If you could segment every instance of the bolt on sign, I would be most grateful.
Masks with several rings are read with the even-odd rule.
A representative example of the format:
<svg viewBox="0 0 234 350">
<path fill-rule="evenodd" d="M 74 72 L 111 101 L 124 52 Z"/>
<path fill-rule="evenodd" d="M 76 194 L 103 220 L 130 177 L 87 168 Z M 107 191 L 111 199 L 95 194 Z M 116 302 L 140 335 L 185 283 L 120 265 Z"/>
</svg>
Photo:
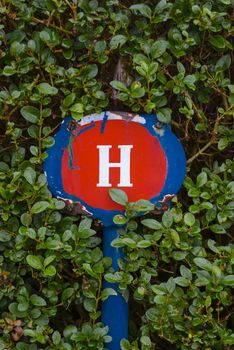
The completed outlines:
<svg viewBox="0 0 234 350">
<path fill-rule="evenodd" d="M 103 244 L 104 256 L 112 256 L 112 267 L 118 271 L 118 258 L 123 258 L 122 250 L 111 247 L 111 241 L 119 236 L 117 230 L 113 223 L 113 217 L 117 214 L 124 213 L 124 207 L 112 201 L 109 195 L 109 188 L 118 188 L 123 190 L 127 195 L 130 202 L 134 202 L 141 199 L 146 199 L 156 204 L 169 195 L 173 195 L 177 193 L 184 179 L 186 164 L 183 148 L 177 138 L 171 131 L 170 125 L 162 125 L 157 119 L 156 115 L 147 115 L 119 112 L 105 112 L 84 117 L 78 122 L 69 117 L 62 122 L 59 132 L 55 136 L 55 145 L 48 150 L 48 155 L 44 167 L 50 189 L 54 196 L 78 204 L 83 212 L 102 220 L 104 225 Z M 117 296 L 110 296 L 103 304 L 102 320 L 109 328 L 109 334 L 113 337 L 108 349 L 120 350 L 120 339 L 128 337 L 128 305 L 118 292 L 118 285 L 105 283 L 104 287 L 114 288 L 117 292 Z"/>
</svg>

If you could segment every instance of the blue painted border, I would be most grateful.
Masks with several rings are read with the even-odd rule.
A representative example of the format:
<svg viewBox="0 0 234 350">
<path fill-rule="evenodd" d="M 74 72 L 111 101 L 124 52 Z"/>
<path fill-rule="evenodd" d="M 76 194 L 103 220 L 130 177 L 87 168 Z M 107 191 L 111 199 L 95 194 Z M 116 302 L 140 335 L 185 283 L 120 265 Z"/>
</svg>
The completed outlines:
<svg viewBox="0 0 234 350">
<path fill-rule="evenodd" d="M 69 141 L 72 136 L 72 132 L 67 130 L 67 124 L 72 118 L 67 116 L 62 123 L 59 131 L 55 136 L 55 145 L 47 150 L 48 156 L 44 163 L 44 168 L 50 190 L 55 197 L 59 197 L 83 204 L 88 211 L 92 213 L 94 218 L 100 218 L 105 226 L 114 225 L 112 220 L 113 216 L 120 213 L 119 211 L 110 211 L 92 207 L 80 199 L 65 192 L 63 188 L 61 172 L 61 165 L 63 150 L 68 147 Z M 140 124 L 144 127 L 147 128 L 151 135 L 157 137 L 166 155 L 168 163 L 168 174 L 163 188 L 160 194 L 150 199 L 151 202 L 155 203 L 163 199 L 164 196 L 168 194 L 175 194 L 179 191 L 184 179 L 186 171 L 186 160 L 183 148 L 180 142 L 174 134 L 172 133 L 170 125 L 163 125 L 161 131 L 156 133 L 156 132 L 153 126 L 158 123 L 156 115 L 147 115 L 141 114 L 140 116 L 146 119 L 146 124 Z M 102 133 L 107 122 L 107 112 L 105 112 L 101 129 Z M 95 121 L 91 123 L 95 126 Z"/>
</svg>

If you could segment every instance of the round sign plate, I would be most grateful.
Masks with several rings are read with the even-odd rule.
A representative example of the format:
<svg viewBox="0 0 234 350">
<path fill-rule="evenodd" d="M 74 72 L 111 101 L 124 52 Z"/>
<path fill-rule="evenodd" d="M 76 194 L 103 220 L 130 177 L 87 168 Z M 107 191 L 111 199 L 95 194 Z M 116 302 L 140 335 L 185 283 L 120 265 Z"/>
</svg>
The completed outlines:
<svg viewBox="0 0 234 350">
<path fill-rule="evenodd" d="M 110 188 L 118 188 L 123 190 L 127 193 L 130 203 L 142 199 L 146 199 L 154 203 L 161 201 L 165 195 L 173 195 L 177 193 L 184 179 L 186 166 L 184 151 L 179 141 L 171 131 L 170 125 L 163 125 L 158 122 L 156 115 L 147 115 L 119 112 L 104 112 L 84 117 L 79 121 L 74 121 L 71 117 L 67 117 L 62 123 L 59 131 L 55 136 L 55 145 L 48 150 L 48 155 L 44 167 L 50 189 L 55 197 L 81 204 L 84 210 L 91 214 L 95 218 L 100 218 L 105 225 L 111 225 L 113 216 L 124 211 L 124 208 L 111 200 L 108 192 Z"/>
</svg>

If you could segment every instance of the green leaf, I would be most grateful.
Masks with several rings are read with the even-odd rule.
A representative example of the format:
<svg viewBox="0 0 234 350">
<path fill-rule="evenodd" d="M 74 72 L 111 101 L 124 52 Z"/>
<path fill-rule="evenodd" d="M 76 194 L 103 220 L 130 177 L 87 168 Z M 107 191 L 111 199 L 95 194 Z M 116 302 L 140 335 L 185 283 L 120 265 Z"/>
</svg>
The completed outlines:
<svg viewBox="0 0 234 350">
<path fill-rule="evenodd" d="M 9 167 L 7 163 L 0 161 L 0 172 L 2 172 L 6 173 L 9 169 Z"/>
<path fill-rule="evenodd" d="M 127 206 L 126 205 L 128 202 L 128 198 L 125 192 L 122 190 L 114 188 L 112 188 L 109 190 L 109 194 L 112 200 L 117 203 L 121 205 Z"/>
<path fill-rule="evenodd" d="M 24 311 L 28 310 L 29 306 L 29 304 L 26 300 L 22 300 L 18 305 L 17 309 L 21 312 L 26 312 Z"/>
<path fill-rule="evenodd" d="M 41 31 L 39 35 L 41 40 L 44 42 L 46 42 L 46 43 L 50 41 L 51 39 L 50 34 L 46 31 Z"/>
<path fill-rule="evenodd" d="M 131 85 L 130 92 L 131 97 L 135 98 L 139 98 L 144 96 L 145 94 L 145 88 L 140 86 L 140 84 L 136 82 L 135 82 Z M 136 85 L 137 83 L 137 87 Z"/>
<path fill-rule="evenodd" d="M 31 151 L 32 155 L 37 156 L 38 154 L 38 147 L 34 146 L 30 146 L 30 153 Z"/>
<path fill-rule="evenodd" d="M 96 64 L 93 64 L 86 66 L 84 69 L 82 73 L 83 77 L 87 80 L 93 79 L 98 73 L 98 68 Z"/>
<path fill-rule="evenodd" d="M 152 342 L 151 344 L 151 339 L 147 336 L 141 336 L 140 341 L 143 345 L 147 346 L 151 346 Z"/>
<path fill-rule="evenodd" d="M 94 46 L 94 51 L 99 54 L 103 53 L 105 51 L 106 47 L 106 41 L 102 40 L 103 41 L 97 41 Z"/>
<path fill-rule="evenodd" d="M 43 270 L 43 265 L 40 258 L 38 256 L 32 255 L 28 255 L 26 258 L 28 264 L 35 269 L 41 270 L 42 268 Z"/>
<path fill-rule="evenodd" d="M 37 87 L 40 93 L 44 94 L 45 95 L 56 95 L 58 93 L 58 89 L 55 87 L 54 87 L 47 83 L 40 83 Z"/>
<path fill-rule="evenodd" d="M 64 337 L 69 338 L 74 334 L 78 333 L 77 332 L 77 327 L 75 325 L 71 324 L 72 325 L 67 325 L 64 330 L 63 333 Z"/>
<path fill-rule="evenodd" d="M 117 238 L 115 239 L 111 242 L 111 246 L 117 248 L 121 248 L 125 245 L 124 244 L 121 238 Z"/>
<path fill-rule="evenodd" d="M 160 231 L 157 231 L 153 233 L 152 239 L 156 242 L 161 239 L 163 233 L 161 229 Z"/>
<path fill-rule="evenodd" d="M 209 40 L 209 41 L 213 47 L 220 49 L 226 48 L 225 47 L 230 45 L 230 44 L 223 36 L 219 35 L 212 35 L 210 39 Z"/>
<path fill-rule="evenodd" d="M 186 213 L 184 216 L 184 223 L 189 226 L 191 227 L 192 226 L 195 224 L 195 216 L 191 213 Z"/>
<path fill-rule="evenodd" d="M 32 294 L 30 298 L 31 303 L 36 306 L 46 306 L 47 304 L 45 300 L 41 297 L 35 294 Z"/>
<path fill-rule="evenodd" d="M 172 229 L 171 228 L 170 233 L 171 237 L 175 244 L 179 244 L 180 242 L 180 237 L 176 230 Z"/>
<path fill-rule="evenodd" d="M 223 55 L 217 62 L 215 66 L 215 71 L 218 73 L 222 72 L 226 70 L 230 67 L 231 63 L 231 58 L 229 54 L 225 55 Z"/>
<path fill-rule="evenodd" d="M 199 188 L 203 186 L 207 183 L 207 173 L 205 172 L 201 172 L 197 177 L 197 185 Z"/>
<path fill-rule="evenodd" d="M 173 258 L 178 261 L 184 260 L 188 253 L 187 252 L 179 251 L 174 251 L 172 255 L 173 255 Z"/>
<path fill-rule="evenodd" d="M 163 215 L 162 218 L 162 222 L 164 226 L 164 227 L 169 228 L 172 226 L 173 220 L 173 215 L 170 211 L 166 211 Z"/>
<path fill-rule="evenodd" d="M 113 222 L 117 225 L 123 225 L 127 223 L 128 221 L 128 220 L 124 215 L 118 214 L 113 217 Z"/>
<path fill-rule="evenodd" d="M 122 81 L 115 80 L 113 81 L 111 81 L 110 84 L 114 89 L 121 91 L 127 92 L 128 90 L 124 83 L 120 82 Z"/>
<path fill-rule="evenodd" d="M 151 246 L 152 245 L 151 241 L 147 240 L 142 240 L 138 242 L 137 243 L 137 247 L 140 248 L 147 248 Z"/>
<path fill-rule="evenodd" d="M 54 255 L 49 255 L 49 256 L 45 258 L 44 263 L 43 262 L 44 267 L 48 266 L 51 262 L 55 260 L 56 256 Z"/>
<path fill-rule="evenodd" d="M 83 103 L 77 103 L 75 104 L 70 107 L 70 111 L 73 112 L 81 114 L 85 113 L 84 112 L 84 108 L 82 104 Z"/>
<path fill-rule="evenodd" d="M 60 344 L 61 340 L 61 336 L 59 332 L 58 331 L 54 331 L 56 332 L 53 332 L 52 337 L 53 343 L 57 346 Z"/>
<path fill-rule="evenodd" d="M 133 12 L 137 14 L 138 13 L 139 13 L 143 16 L 148 18 L 152 18 L 151 17 L 152 12 L 150 7 L 148 5 L 144 4 L 136 4 L 131 6 L 130 7 L 130 8 Z"/>
<path fill-rule="evenodd" d="M 202 269 L 206 270 L 207 271 L 212 271 L 212 265 L 207 259 L 203 258 L 194 258 L 193 260 L 196 265 Z"/>
<path fill-rule="evenodd" d="M 122 46 L 127 40 L 127 37 L 121 34 L 120 34 L 113 36 L 110 42 L 110 47 L 111 49 L 115 49 Z"/>
<path fill-rule="evenodd" d="M 85 310 L 89 312 L 94 312 L 96 308 L 96 300 L 92 298 L 93 299 L 89 298 L 85 298 L 84 301 L 83 305 L 84 305 Z"/>
<path fill-rule="evenodd" d="M 162 224 L 157 221 L 154 219 L 145 219 L 141 221 L 142 224 L 147 227 L 154 230 L 159 230 L 163 228 Z"/>
<path fill-rule="evenodd" d="M 182 265 L 180 267 L 180 272 L 182 276 L 183 277 L 189 280 L 192 280 L 192 273 L 186 266 Z"/>
<path fill-rule="evenodd" d="M 104 301 L 110 296 L 116 296 L 118 295 L 116 291 L 112 288 L 106 288 L 102 291 L 101 296 L 101 300 Z"/>
<path fill-rule="evenodd" d="M 166 289 L 169 293 L 170 294 L 171 294 L 175 291 L 176 285 L 174 280 L 173 277 L 170 277 L 166 283 Z"/>
<path fill-rule="evenodd" d="M 36 239 L 36 233 L 34 229 L 30 228 L 28 228 L 26 232 L 26 235 L 32 239 Z"/>
<path fill-rule="evenodd" d="M 122 339 L 120 343 L 121 349 L 122 350 L 133 350 L 132 346 L 131 345 L 127 339 Z"/>
<path fill-rule="evenodd" d="M 168 46 L 168 42 L 166 40 L 160 39 L 158 40 L 152 45 L 151 50 L 151 55 L 153 59 L 158 58 L 163 55 L 163 54 L 166 50 Z"/>
<path fill-rule="evenodd" d="M 228 137 L 224 136 L 225 137 L 221 137 L 218 142 L 218 149 L 221 151 L 228 147 L 229 143 L 229 141 Z"/>
<path fill-rule="evenodd" d="M 11 240 L 11 236 L 10 233 L 6 232 L 8 231 L 0 230 L 0 242 L 9 242 Z"/>
<path fill-rule="evenodd" d="M 95 272 L 93 270 L 90 264 L 88 263 L 83 263 L 83 265 L 82 265 L 84 270 L 91 276 L 95 278 L 98 278 L 98 274 Z"/>
<path fill-rule="evenodd" d="M 212 302 L 212 300 L 210 296 L 209 295 L 206 297 L 205 304 L 206 308 L 210 307 L 210 306 Z"/>
<path fill-rule="evenodd" d="M 136 201 L 138 202 L 133 203 L 133 206 L 134 210 L 138 211 L 140 213 L 146 212 L 154 210 L 154 204 L 147 200 L 140 199 L 140 200 Z"/>
<path fill-rule="evenodd" d="M 79 231 L 85 230 L 89 230 L 91 228 L 92 220 L 92 219 L 87 217 L 85 218 L 80 222 L 79 227 Z"/>
<path fill-rule="evenodd" d="M 234 288 L 234 275 L 229 275 L 225 276 L 222 280 L 222 284 L 223 284 L 232 288 Z"/>
<path fill-rule="evenodd" d="M 75 292 L 74 288 L 68 287 L 70 288 L 66 288 L 64 291 L 63 289 L 62 298 L 63 301 L 71 298 L 72 296 Z"/>
<path fill-rule="evenodd" d="M 8 76 L 14 75 L 16 73 L 16 69 L 14 67 L 10 66 L 5 66 L 3 70 L 3 75 Z"/>
<path fill-rule="evenodd" d="M 51 277 L 55 275 L 57 271 L 56 272 L 56 268 L 52 265 L 49 265 L 44 271 L 44 275 L 48 276 L 52 276 Z"/>
<path fill-rule="evenodd" d="M 225 234 L 226 232 L 225 228 L 221 225 L 217 224 L 215 224 L 210 227 L 211 231 L 217 234 Z"/>
<path fill-rule="evenodd" d="M 159 110 L 158 108 L 157 115 L 157 119 L 161 122 L 165 124 L 167 124 L 171 122 L 171 116 L 172 110 L 169 108 L 160 108 Z"/>
<path fill-rule="evenodd" d="M 177 277 L 175 278 L 174 279 L 175 283 L 180 286 L 185 287 L 189 286 L 190 282 L 189 280 L 184 277 Z"/>
<path fill-rule="evenodd" d="M 111 283 L 120 282 L 121 279 L 120 279 L 119 275 L 111 273 L 107 273 L 104 275 L 104 279 L 108 282 Z"/>
<path fill-rule="evenodd" d="M 29 226 L 31 224 L 32 220 L 32 218 L 30 214 L 28 213 L 24 213 L 22 214 L 20 220 L 21 218 L 21 223 L 25 226 Z"/>
<path fill-rule="evenodd" d="M 195 188 L 190 188 L 188 192 L 188 195 L 191 197 L 199 197 L 200 193 L 200 190 L 199 189 L 194 187 Z"/>
<path fill-rule="evenodd" d="M 64 98 L 63 102 L 63 106 L 66 108 L 70 106 L 74 103 L 76 96 L 76 94 L 75 93 L 71 93 L 69 94 Z"/>
<path fill-rule="evenodd" d="M 177 61 L 177 68 L 179 73 L 183 76 L 184 76 L 186 71 L 184 66 L 181 62 Z"/>
<path fill-rule="evenodd" d="M 132 248 L 132 249 L 136 248 L 137 244 L 136 243 L 133 239 L 126 237 L 127 238 L 122 238 L 122 242 L 127 246 L 130 248 Z"/>
<path fill-rule="evenodd" d="M 32 123 L 37 123 L 39 118 L 40 113 L 38 109 L 32 106 L 23 106 L 20 111 L 23 117 L 28 121 Z"/>
<path fill-rule="evenodd" d="M 106 95 L 103 91 L 99 90 L 97 91 L 95 91 L 93 95 L 93 96 L 97 98 L 97 99 L 104 100 L 106 99 Z"/>
<path fill-rule="evenodd" d="M 35 183 L 36 177 L 36 173 L 34 169 L 30 167 L 27 167 L 24 172 L 24 176 L 26 180 L 27 180 L 29 184 L 33 185 Z"/>
<path fill-rule="evenodd" d="M 36 202 L 32 207 L 32 209 L 31 209 L 33 214 L 37 214 L 44 211 L 48 208 L 50 204 L 48 202 L 44 201 L 38 201 L 40 202 Z"/>
<path fill-rule="evenodd" d="M 164 303 L 164 306 L 167 302 L 167 297 L 164 295 L 157 295 L 154 299 L 154 301 L 156 304 L 163 305 Z"/>
<path fill-rule="evenodd" d="M 196 77 L 193 73 L 193 75 L 188 75 L 184 78 L 184 82 L 190 89 L 195 90 L 195 88 L 196 88 L 194 84 L 196 81 Z"/>
</svg>

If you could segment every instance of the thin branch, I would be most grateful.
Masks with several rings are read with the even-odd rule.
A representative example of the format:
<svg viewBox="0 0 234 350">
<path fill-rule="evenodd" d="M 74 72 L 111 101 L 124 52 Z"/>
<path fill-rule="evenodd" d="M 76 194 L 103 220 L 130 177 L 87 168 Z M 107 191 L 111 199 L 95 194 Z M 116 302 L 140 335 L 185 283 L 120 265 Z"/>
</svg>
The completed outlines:
<svg viewBox="0 0 234 350">
<path fill-rule="evenodd" d="M 214 126 L 212 132 L 210 141 L 195 154 L 189 159 L 188 158 L 187 165 L 191 164 L 197 157 L 198 157 L 207 149 L 212 145 L 216 143 L 217 141 L 217 137 L 219 124 L 223 117 L 218 114 L 216 118 Z"/>
<path fill-rule="evenodd" d="M 185 97 L 186 95 L 189 99 L 190 97 L 191 103 L 192 101 L 192 106 L 194 110 L 195 111 L 198 118 L 202 123 L 204 120 L 204 118 L 201 114 L 197 106 L 196 105 L 188 92 L 187 90 L 185 93 Z"/>
<path fill-rule="evenodd" d="M 190 164 L 198 157 L 207 149 L 212 145 L 214 144 L 214 140 L 212 138 L 208 143 L 195 154 L 192 157 L 188 159 L 187 164 L 188 165 Z"/>
<path fill-rule="evenodd" d="M 36 23 L 42 24 L 48 27 L 51 27 L 57 30 L 70 35 L 73 35 L 73 32 L 65 29 L 56 25 L 52 23 L 48 23 L 47 21 L 39 19 L 35 17 L 32 17 L 31 20 L 32 21 Z"/>
</svg>

